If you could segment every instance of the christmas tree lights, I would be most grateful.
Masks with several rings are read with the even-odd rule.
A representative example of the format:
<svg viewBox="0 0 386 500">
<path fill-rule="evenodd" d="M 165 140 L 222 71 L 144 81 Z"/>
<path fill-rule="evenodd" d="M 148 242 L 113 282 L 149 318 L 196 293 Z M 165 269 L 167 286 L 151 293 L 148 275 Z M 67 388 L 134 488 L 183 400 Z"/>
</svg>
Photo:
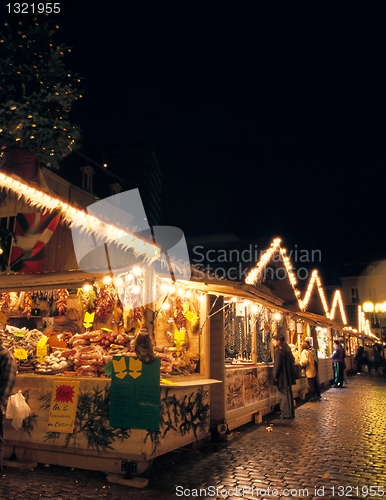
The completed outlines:
<svg viewBox="0 0 386 500">
<path fill-rule="evenodd" d="M 66 69 L 63 58 L 71 49 L 61 44 L 56 44 L 53 39 L 58 26 L 51 28 L 49 23 L 36 18 L 33 23 L 20 21 L 13 31 L 7 23 L 0 35 L 0 100 L 2 104 L 0 111 L 0 147 L 3 152 L 15 147 L 35 154 L 38 159 L 47 166 L 55 169 L 59 167 L 60 160 L 71 153 L 80 137 L 80 129 L 69 122 L 69 114 L 74 102 L 83 96 L 77 86 L 81 81 L 77 75 Z"/>
</svg>

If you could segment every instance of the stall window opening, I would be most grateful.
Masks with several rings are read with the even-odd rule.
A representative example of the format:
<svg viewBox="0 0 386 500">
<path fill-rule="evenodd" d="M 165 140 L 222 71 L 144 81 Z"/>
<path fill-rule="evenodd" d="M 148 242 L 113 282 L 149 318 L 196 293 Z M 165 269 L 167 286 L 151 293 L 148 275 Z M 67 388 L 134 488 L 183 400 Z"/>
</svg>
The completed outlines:
<svg viewBox="0 0 386 500">
<path fill-rule="evenodd" d="M 236 360 L 252 362 L 252 332 L 253 328 L 252 323 L 249 304 L 244 301 L 238 301 L 230 299 L 225 301 L 224 314 L 225 357 L 226 362 L 231 362 Z"/>
</svg>

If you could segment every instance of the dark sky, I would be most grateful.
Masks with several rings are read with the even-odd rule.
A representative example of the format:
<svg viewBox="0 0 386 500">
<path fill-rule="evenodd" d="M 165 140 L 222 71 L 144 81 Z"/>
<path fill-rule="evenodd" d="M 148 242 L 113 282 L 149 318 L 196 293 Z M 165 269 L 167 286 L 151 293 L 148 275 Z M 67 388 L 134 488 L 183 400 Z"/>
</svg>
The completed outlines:
<svg viewBox="0 0 386 500">
<path fill-rule="evenodd" d="M 75 105 L 71 118 L 83 128 L 85 147 L 117 140 L 124 145 L 126 136 L 144 135 L 149 138 L 163 172 L 163 224 L 180 226 L 187 235 L 236 231 L 242 237 L 283 237 L 284 246 L 322 250 L 323 265 L 332 274 L 338 264 L 370 249 L 386 249 L 386 239 L 383 221 L 385 213 L 385 89 L 386 7 L 385 2 L 341 1 L 288 2 L 247 0 L 236 1 L 142 0 L 126 2 L 81 0 L 59 18 L 59 39 L 74 48 L 69 67 L 83 76 L 84 99 Z"/>
</svg>

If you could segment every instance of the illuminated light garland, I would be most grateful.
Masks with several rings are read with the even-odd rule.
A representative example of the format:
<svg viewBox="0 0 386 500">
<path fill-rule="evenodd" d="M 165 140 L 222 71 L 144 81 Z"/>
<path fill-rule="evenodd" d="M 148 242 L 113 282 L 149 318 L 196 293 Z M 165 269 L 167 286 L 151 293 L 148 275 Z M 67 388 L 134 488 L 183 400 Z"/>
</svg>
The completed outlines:
<svg viewBox="0 0 386 500">
<path fill-rule="evenodd" d="M 362 332 L 364 329 L 364 320 L 365 316 L 363 311 L 360 305 L 358 307 L 358 328 L 359 332 Z"/>
<path fill-rule="evenodd" d="M 13 193 L 20 199 L 42 211 L 49 212 L 59 209 L 63 220 L 69 227 L 78 227 L 82 231 L 95 234 L 101 244 L 107 241 L 111 242 L 124 250 L 132 249 L 135 256 L 143 256 L 148 260 L 152 261 L 158 258 L 160 254 L 159 248 L 153 243 L 148 242 L 111 224 L 109 224 L 95 216 L 88 215 L 86 212 L 68 204 L 62 200 L 54 197 L 37 188 L 31 186 L 23 181 L 10 176 L 0 171 L 0 186 Z"/>
<path fill-rule="evenodd" d="M 330 317 L 329 309 L 327 303 L 321 281 L 319 276 L 317 270 L 314 270 L 311 275 L 311 279 L 310 280 L 305 294 L 304 299 L 299 301 L 299 305 L 302 310 L 305 311 L 309 303 L 313 289 L 316 283 L 317 288 L 320 296 L 325 313 L 327 317 Z"/>
<path fill-rule="evenodd" d="M 367 311 L 359 305 L 358 308 L 358 331 L 363 334 L 367 336 L 371 337 L 377 340 L 377 342 L 381 340 L 374 334 L 371 331 L 370 323 L 368 319 L 366 319 L 366 312 L 374 312 L 372 311 Z"/>
<path fill-rule="evenodd" d="M 316 285 L 318 290 L 319 294 L 326 317 L 330 319 L 334 319 L 337 305 L 339 306 L 343 324 L 347 324 L 347 320 L 344 309 L 342 298 L 339 290 L 335 290 L 331 311 L 329 308 L 321 281 L 317 270 L 313 271 L 303 299 L 300 298 L 301 294 L 296 286 L 297 282 L 295 274 L 292 271 L 292 267 L 290 259 L 286 254 L 286 249 L 280 247 L 281 239 L 276 237 L 271 244 L 270 248 L 263 253 L 259 261 L 253 269 L 248 274 L 245 280 L 246 284 L 255 285 L 261 280 L 264 270 L 273 257 L 276 252 L 280 253 L 283 262 L 291 285 L 298 301 L 300 310 L 306 311 L 311 297 L 314 286 Z"/>
<path fill-rule="evenodd" d="M 291 285 L 297 298 L 300 306 L 301 302 L 299 298 L 300 292 L 296 287 L 297 282 L 296 277 L 292 270 L 290 259 L 286 254 L 286 249 L 280 247 L 281 239 L 279 238 L 275 238 L 272 243 L 270 248 L 263 253 L 260 259 L 256 266 L 250 271 L 246 277 L 245 282 L 252 285 L 256 284 L 261 278 L 264 270 L 276 252 L 279 252 L 281 256 L 283 262 Z"/>
<path fill-rule="evenodd" d="M 329 316 L 330 319 L 334 319 L 336 306 L 339 305 L 340 312 L 341 314 L 343 324 L 347 324 L 347 319 L 345 313 L 342 299 L 341 294 L 339 290 L 336 290 L 334 296 L 332 305 L 331 310 Z"/>
<path fill-rule="evenodd" d="M 280 247 L 280 242 L 281 242 L 280 238 L 275 238 L 271 244 L 271 247 L 262 254 L 260 260 L 252 270 L 247 274 L 245 281 L 248 284 L 256 284 L 261 278 L 262 273 L 269 262 L 273 256 L 275 252 L 279 251 Z"/>
</svg>

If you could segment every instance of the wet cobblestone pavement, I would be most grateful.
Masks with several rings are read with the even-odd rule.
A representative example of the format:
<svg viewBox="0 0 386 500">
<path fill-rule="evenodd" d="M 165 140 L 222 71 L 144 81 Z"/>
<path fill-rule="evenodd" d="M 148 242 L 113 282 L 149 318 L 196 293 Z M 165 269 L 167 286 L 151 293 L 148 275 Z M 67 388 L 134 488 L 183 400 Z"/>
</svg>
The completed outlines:
<svg viewBox="0 0 386 500">
<path fill-rule="evenodd" d="M 188 497 L 207 497 L 218 499 L 236 497 L 266 499 L 281 499 L 285 498 L 313 500 L 323 498 L 380 499 L 386 497 L 386 376 L 367 374 L 349 376 L 347 388 L 341 389 L 329 389 L 323 392 L 323 400 L 315 403 L 303 403 L 297 408 L 295 420 L 280 420 L 275 413 L 265 417 L 262 424 L 248 424 L 233 432 L 233 438 L 226 442 L 209 442 L 197 451 L 186 450 L 173 452 L 156 459 L 151 469 L 141 475 L 149 480 L 148 486 L 143 489 L 108 483 L 105 474 L 60 467 L 45 467 L 41 465 L 32 470 L 20 470 L 7 467 L 0 483 L 0 500 L 26 499 L 76 500 L 97 499 L 120 500 L 126 499 L 137 500 L 157 499 L 164 500 Z"/>
</svg>

